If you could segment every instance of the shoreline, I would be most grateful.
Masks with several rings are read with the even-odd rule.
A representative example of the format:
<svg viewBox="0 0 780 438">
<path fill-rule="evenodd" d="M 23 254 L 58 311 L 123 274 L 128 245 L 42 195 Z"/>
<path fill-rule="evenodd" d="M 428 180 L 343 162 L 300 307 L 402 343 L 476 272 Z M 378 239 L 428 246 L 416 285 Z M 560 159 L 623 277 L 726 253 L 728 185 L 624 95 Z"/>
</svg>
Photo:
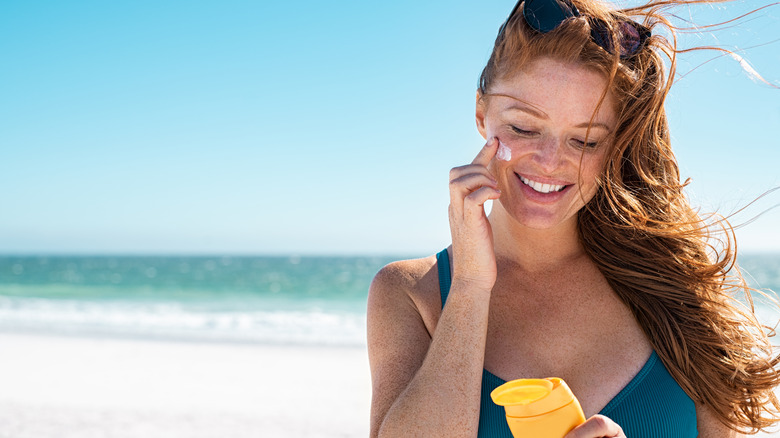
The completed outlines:
<svg viewBox="0 0 780 438">
<path fill-rule="evenodd" d="M 53 328 L 31 327 L 15 327 L 5 326 L 0 321 L 0 338 L 4 335 L 15 336 L 27 336 L 47 338 L 66 339 L 132 341 L 155 343 L 166 343 L 192 345 L 235 346 L 253 347 L 286 348 L 294 349 L 299 348 L 316 350 L 323 349 L 359 350 L 366 352 L 366 339 L 353 342 L 338 340 L 329 343 L 321 340 L 288 340 L 282 339 L 276 340 L 218 336 L 212 337 L 189 333 L 179 335 L 170 333 L 132 333 L 122 330 L 114 330 L 89 331 L 80 328 L 58 327 L 61 332 L 52 332 Z"/>
<path fill-rule="evenodd" d="M 154 436 L 236 436 L 367 437 L 370 400 L 370 377 L 365 347 L 275 345 L 136 339 L 32 333 L 4 332 L 0 333 L 0 421 L 0 436 L 18 438 L 96 436 L 129 437 Z"/>
</svg>

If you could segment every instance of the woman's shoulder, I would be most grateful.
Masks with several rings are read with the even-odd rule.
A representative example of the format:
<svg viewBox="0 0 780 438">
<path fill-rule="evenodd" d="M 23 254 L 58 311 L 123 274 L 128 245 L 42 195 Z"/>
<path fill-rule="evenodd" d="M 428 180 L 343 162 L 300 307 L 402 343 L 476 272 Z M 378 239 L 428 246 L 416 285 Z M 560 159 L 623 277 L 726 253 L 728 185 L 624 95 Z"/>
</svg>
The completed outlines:
<svg viewBox="0 0 780 438">
<path fill-rule="evenodd" d="M 438 287 L 437 257 L 432 255 L 427 257 L 421 258 L 401 260 L 390 263 L 381 268 L 375 276 L 371 284 L 371 292 L 383 292 L 390 290 L 397 292 L 403 291 L 412 294 L 426 293 L 433 286 Z"/>
<path fill-rule="evenodd" d="M 381 268 L 375 276 L 369 290 L 369 305 L 375 304 L 380 306 L 397 305 L 404 303 L 412 304 L 428 325 L 429 318 L 440 311 L 441 303 L 436 256 L 432 255 L 427 257 L 395 261 Z"/>
</svg>

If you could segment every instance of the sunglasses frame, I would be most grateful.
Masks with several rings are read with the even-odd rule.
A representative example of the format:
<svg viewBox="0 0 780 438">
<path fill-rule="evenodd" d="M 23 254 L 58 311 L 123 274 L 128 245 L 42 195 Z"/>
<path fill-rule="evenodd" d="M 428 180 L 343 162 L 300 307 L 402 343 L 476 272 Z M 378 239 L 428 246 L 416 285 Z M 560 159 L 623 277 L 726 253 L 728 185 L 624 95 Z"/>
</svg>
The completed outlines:
<svg viewBox="0 0 780 438">
<path fill-rule="evenodd" d="M 582 16 L 574 4 L 569 0 L 519 0 L 499 30 L 499 34 L 503 34 L 509 21 L 517 12 L 522 2 L 523 5 L 523 18 L 530 27 L 540 33 L 548 33 L 570 18 Z M 632 20 L 622 19 L 618 21 L 619 33 L 620 59 L 628 60 L 641 51 L 647 40 L 652 34 L 650 29 Z M 591 29 L 591 40 L 609 53 L 614 53 L 613 32 L 606 22 L 600 19 L 592 17 L 586 17 Z M 533 8 L 528 8 L 530 3 Z"/>
</svg>

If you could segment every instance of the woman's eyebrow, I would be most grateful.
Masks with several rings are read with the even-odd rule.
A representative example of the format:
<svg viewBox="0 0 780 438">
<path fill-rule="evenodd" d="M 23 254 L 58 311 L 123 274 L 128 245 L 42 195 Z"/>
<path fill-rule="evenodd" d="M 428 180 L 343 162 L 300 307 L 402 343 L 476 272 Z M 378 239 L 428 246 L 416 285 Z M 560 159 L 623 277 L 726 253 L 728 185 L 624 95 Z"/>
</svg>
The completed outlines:
<svg viewBox="0 0 780 438">
<path fill-rule="evenodd" d="M 506 108 L 505 111 L 519 111 L 527 113 L 537 118 L 541 119 L 548 120 L 549 116 L 543 111 L 529 102 L 514 96 L 501 93 L 487 93 L 487 95 L 506 97 L 514 100 L 516 103 Z M 612 127 L 605 123 L 599 122 L 584 122 L 575 126 L 575 128 L 600 128 L 610 132 L 612 131 Z"/>
<path fill-rule="evenodd" d="M 531 103 L 519 98 L 515 96 L 510 95 L 501 93 L 486 93 L 486 95 L 491 96 L 496 96 L 509 98 L 517 102 L 511 106 L 506 109 L 509 110 L 518 110 L 526 112 L 538 118 L 545 119 L 549 119 L 549 116 L 535 105 Z"/>
<path fill-rule="evenodd" d="M 512 110 L 520 111 L 525 112 L 537 118 L 544 119 L 546 120 L 550 118 L 547 114 L 542 111 L 532 107 L 520 104 L 516 104 L 511 106 L 506 109 L 507 111 Z"/>
<path fill-rule="evenodd" d="M 575 126 L 575 128 L 586 128 L 590 127 L 592 129 L 596 128 L 600 128 L 605 130 L 607 131 L 611 131 L 612 129 L 610 126 L 604 123 L 598 122 L 588 123 L 590 122 L 585 122 Z"/>
</svg>

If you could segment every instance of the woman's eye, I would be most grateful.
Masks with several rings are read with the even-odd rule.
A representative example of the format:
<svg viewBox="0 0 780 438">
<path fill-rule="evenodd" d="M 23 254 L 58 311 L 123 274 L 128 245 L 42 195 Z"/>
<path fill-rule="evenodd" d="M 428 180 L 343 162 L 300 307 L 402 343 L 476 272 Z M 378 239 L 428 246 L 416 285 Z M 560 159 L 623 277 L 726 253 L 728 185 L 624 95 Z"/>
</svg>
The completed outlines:
<svg viewBox="0 0 780 438">
<path fill-rule="evenodd" d="M 523 136 L 532 136 L 536 134 L 536 132 L 522 129 L 515 126 L 511 126 L 512 130 L 516 133 Z"/>
<path fill-rule="evenodd" d="M 582 148 L 589 149 L 593 149 L 597 147 L 599 143 L 597 142 L 587 142 L 587 143 L 582 140 L 574 139 L 573 141 L 577 147 Z"/>
</svg>

